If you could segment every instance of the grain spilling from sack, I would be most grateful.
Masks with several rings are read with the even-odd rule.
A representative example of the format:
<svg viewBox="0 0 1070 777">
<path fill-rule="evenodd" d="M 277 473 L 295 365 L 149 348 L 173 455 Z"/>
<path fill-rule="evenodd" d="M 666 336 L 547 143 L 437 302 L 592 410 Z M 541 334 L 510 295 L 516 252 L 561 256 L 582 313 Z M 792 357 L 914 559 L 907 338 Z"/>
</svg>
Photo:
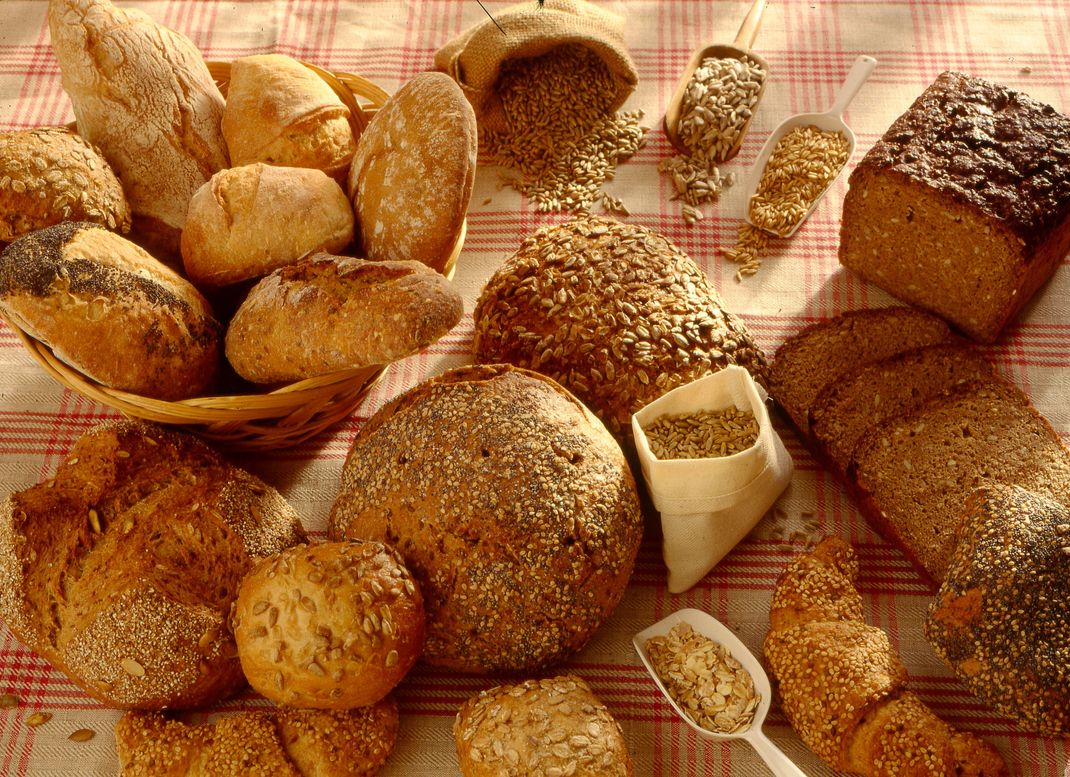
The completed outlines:
<svg viewBox="0 0 1070 777">
<path fill-rule="evenodd" d="M 752 413 L 732 407 L 723 410 L 698 412 L 663 416 L 657 419 L 644 431 L 653 454 L 660 459 L 687 459 L 723 457 L 744 451 L 754 445 L 759 433 L 757 420 Z"/>
</svg>

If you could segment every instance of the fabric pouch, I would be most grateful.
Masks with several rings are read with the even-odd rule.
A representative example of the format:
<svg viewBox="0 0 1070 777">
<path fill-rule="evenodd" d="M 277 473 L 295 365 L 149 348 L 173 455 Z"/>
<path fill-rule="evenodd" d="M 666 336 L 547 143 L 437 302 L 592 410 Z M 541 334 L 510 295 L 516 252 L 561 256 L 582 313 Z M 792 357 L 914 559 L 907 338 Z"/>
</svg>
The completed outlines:
<svg viewBox="0 0 1070 777">
<path fill-rule="evenodd" d="M 794 471 L 791 458 L 772 425 L 765 401 L 767 394 L 743 367 L 731 366 L 669 392 L 632 415 L 632 429 L 643 475 L 654 505 L 660 513 L 663 536 L 663 555 L 668 571 L 668 588 L 671 593 L 682 593 L 697 583 L 751 530 L 786 488 Z M 644 430 L 661 416 L 723 410 L 731 406 L 753 413 L 760 429 L 756 442 L 744 451 L 723 457 L 694 459 L 657 459 L 652 452 Z"/>
</svg>

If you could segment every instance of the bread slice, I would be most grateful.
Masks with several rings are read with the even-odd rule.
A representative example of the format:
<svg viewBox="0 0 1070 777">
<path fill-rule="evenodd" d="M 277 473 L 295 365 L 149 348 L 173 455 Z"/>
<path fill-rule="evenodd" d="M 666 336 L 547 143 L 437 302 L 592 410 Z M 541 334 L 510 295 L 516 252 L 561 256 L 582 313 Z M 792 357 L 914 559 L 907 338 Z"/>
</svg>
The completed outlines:
<svg viewBox="0 0 1070 777">
<path fill-rule="evenodd" d="M 825 461 L 841 475 L 845 472 L 856 444 L 866 431 L 888 419 L 909 413 L 930 399 L 966 382 L 998 380 L 992 366 L 977 350 L 952 343 L 942 343 L 908 351 L 877 363 L 858 367 L 836 383 L 825 387 L 817 396 L 810 411 L 809 425 L 815 444 Z"/>
<path fill-rule="evenodd" d="M 789 415 L 798 429 L 806 436 L 810 433 L 808 416 L 815 399 L 822 390 L 858 366 L 879 361 L 911 349 L 949 340 L 951 336 L 950 327 L 938 317 L 902 306 L 850 312 L 807 328 L 786 341 L 778 350 L 770 372 L 769 387 L 771 395 Z"/>
<path fill-rule="evenodd" d="M 914 412 L 888 420 L 866 433 L 857 445 L 848 468 L 848 478 L 854 482 L 860 507 L 877 529 L 901 545 L 909 556 L 936 582 L 943 581 L 954 546 L 956 531 L 963 505 L 977 488 L 992 484 L 1016 484 L 1065 504 L 1070 503 L 1070 454 L 1046 420 L 1039 415 L 1022 392 L 1008 383 L 970 382 L 930 401 Z"/>
</svg>

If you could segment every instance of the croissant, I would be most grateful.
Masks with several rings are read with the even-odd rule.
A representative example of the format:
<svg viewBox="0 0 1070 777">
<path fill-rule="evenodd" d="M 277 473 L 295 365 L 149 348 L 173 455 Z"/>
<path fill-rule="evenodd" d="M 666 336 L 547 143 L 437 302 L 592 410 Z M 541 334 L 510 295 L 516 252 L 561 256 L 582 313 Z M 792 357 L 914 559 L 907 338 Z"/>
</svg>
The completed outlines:
<svg viewBox="0 0 1070 777">
<path fill-rule="evenodd" d="M 993 746 L 971 734 L 953 729 L 907 688 L 907 672 L 883 630 L 864 623 L 862 599 L 855 586 L 859 567 L 851 545 L 837 538 L 826 538 L 811 552 L 793 560 L 778 579 L 771 601 L 770 630 L 762 646 L 772 675 L 778 682 L 783 709 L 802 740 L 832 768 L 869 777 L 905 777 L 922 776 L 991 777 L 1010 774 L 1002 757 Z"/>
</svg>

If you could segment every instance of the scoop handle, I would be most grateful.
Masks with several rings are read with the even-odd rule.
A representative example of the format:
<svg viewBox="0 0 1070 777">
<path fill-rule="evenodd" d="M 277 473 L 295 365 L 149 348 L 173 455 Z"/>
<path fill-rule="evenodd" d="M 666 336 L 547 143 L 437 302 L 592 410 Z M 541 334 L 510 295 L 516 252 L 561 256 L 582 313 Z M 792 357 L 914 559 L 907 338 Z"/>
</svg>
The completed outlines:
<svg viewBox="0 0 1070 777">
<path fill-rule="evenodd" d="M 805 773 L 786 755 L 759 729 L 756 729 L 744 737 L 755 749 L 776 777 L 808 777 Z"/>
<path fill-rule="evenodd" d="M 760 28 L 766 0 L 754 0 L 751 8 L 741 25 L 733 44 L 736 48 L 740 48 L 749 51 L 752 47 Z"/>
<path fill-rule="evenodd" d="M 857 93 L 868 78 L 877 64 L 877 60 L 873 56 L 859 55 L 856 59 L 837 95 L 834 102 L 827 112 L 829 115 L 841 116 Z"/>
</svg>

